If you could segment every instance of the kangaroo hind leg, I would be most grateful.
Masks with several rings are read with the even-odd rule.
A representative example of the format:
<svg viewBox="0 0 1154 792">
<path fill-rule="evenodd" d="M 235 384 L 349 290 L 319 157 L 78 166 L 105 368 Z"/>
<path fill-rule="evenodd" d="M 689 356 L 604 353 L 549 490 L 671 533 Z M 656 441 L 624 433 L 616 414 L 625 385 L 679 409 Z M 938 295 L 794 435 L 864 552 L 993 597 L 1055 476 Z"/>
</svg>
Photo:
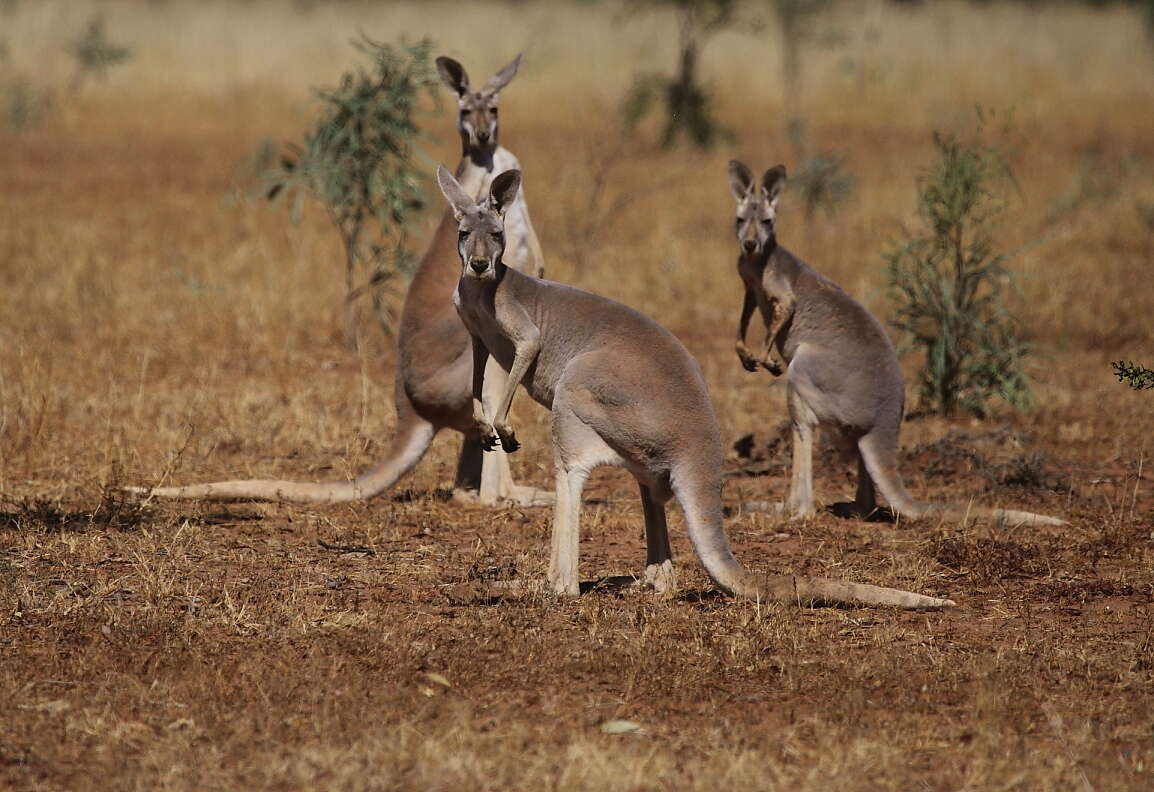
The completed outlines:
<svg viewBox="0 0 1154 792">
<path fill-rule="evenodd" d="M 867 519 L 876 511 L 877 507 L 875 486 L 867 468 L 866 461 L 859 450 L 856 455 L 858 465 L 857 482 L 857 489 L 854 502 L 854 510 L 860 518 Z"/>
<path fill-rule="evenodd" d="M 515 484 L 512 477 L 508 455 L 504 450 L 499 448 L 487 453 L 481 452 L 479 435 L 476 440 L 477 450 L 481 455 L 478 472 L 478 500 L 485 505 L 495 505 L 502 500 L 511 501 L 521 506 L 546 506 L 553 504 L 554 496 L 548 491 L 529 486 Z M 483 403 L 485 414 L 490 416 L 494 415 L 507 380 L 507 374 L 491 356 L 486 365 L 483 387 Z M 471 441 L 467 435 L 466 444 Z"/>
<path fill-rule="evenodd" d="M 791 482 L 788 509 L 794 517 L 808 517 L 815 514 L 812 464 L 814 437 L 814 431 L 818 423 L 815 413 L 791 381 L 788 391 L 787 398 L 792 427 L 792 459 Z"/>
<path fill-rule="evenodd" d="M 657 498 L 652 488 L 643 483 L 639 484 L 645 524 L 647 555 L 644 584 L 650 586 L 660 594 L 671 595 L 675 592 L 677 587 L 664 506 L 669 497 L 662 499 Z"/>
<path fill-rule="evenodd" d="M 622 459 L 572 407 L 569 393 L 560 387 L 553 398 L 552 433 L 556 474 L 556 495 L 552 533 L 552 547 L 548 577 L 549 582 L 555 592 L 564 595 L 577 596 L 580 592 L 578 569 L 580 513 L 584 485 L 591 471 L 600 465 L 624 463 Z"/>
</svg>

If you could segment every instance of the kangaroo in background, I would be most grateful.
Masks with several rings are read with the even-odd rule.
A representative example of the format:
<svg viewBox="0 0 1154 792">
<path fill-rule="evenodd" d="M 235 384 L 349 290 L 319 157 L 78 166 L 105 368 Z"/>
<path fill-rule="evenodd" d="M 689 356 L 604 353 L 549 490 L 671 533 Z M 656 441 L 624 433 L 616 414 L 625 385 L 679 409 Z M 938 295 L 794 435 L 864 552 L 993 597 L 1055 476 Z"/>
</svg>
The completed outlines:
<svg viewBox="0 0 1154 792">
<path fill-rule="evenodd" d="M 419 462 L 440 429 L 454 429 L 464 435 L 455 482 L 454 498 L 492 505 L 500 499 L 512 499 L 523 505 L 544 505 L 551 501 L 550 493 L 513 483 L 505 454 L 483 455 L 471 411 L 472 355 L 469 336 L 456 314 L 452 298 L 459 271 L 456 249 L 456 223 L 451 212 L 445 211 L 409 286 L 400 317 L 395 392 L 397 419 L 393 440 L 383 460 L 352 480 L 309 483 L 269 480 L 243 480 L 151 489 L 138 487 L 128 489 L 161 497 L 215 500 L 249 499 L 304 503 L 331 503 L 371 498 L 388 489 Z M 515 156 L 499 144 L 498 95 L 516 74 L 522 57 L 518 56 L 475 91 L 463 66 L 449 57 L 439 57 L 436 62 L 442 81 L 458 95 L 458 125 L 463 151 L 456 173 L 471 195 L 486 195 L 494 174 L 520 166 Z M 545 262 L 522 192 L 509 208 L 509 265 L 521 271 L 540 276 Z M 494 391 L 498 391 L 503 372 L 496 368 L 488 374 Z"/>
<path fill-rule="evenodd" d="M 858 465 L 858 483 L 853 510 L 865 518 L 876 509 L 875 486 L 896 514 L 908 518 L 932 516 L 958 520 L 974 515 L 1018 524 L 1065 525 L 1063 520 L 1028 512 L 919 502 L 907 491 L 898 470 L 899 438 L 904 409 L 904 380 L 894 347 L 878 320 L 830 279 L 818 273 L 776 242 L 776 207 L 786 180 L 786 168 L 780 164 L 766 171 L 759 185 L 744 164 L 731 160 L 728 172 L 731 191 L 737 201 L 736 233 L 740 246 L 737 268 L 746 288 L 735 348 L 743 366 L 751 373 L 761 367 L 778 377 L 786 366 L 787 400 L 792 426 L 793 451 L 791 488 L 787 507 L 796 517 L 814 514 L 812 475 L 813 433 L 818 424 L 833 430 L 845 446 L 855 448 Z M 756 357 L 744 344 L 749 322 L 756 307 L 766 327 L 765 347 Z"/>
<path fill-rule="evenodd" d="M 490 194 L 479 203 L 442 165 L 437 180 L 457 219 L 461 271 L 454 298 L 462 321 L 472 336 L 473 369 L 472 415 L 484 447 L 513 451 L 519 446 L 507 417 L 517 385 L 523 383 L 533 399 L 550 410 L 557 484 L 548 581 L 557 594 L 578 595 L 579 522 L 583 487 L 591 470 L 602 465 L 625 466 L 639 482 L 647 544 L 646 581 L 660 591 L 673 591 L 675 584 L 664 506 L 674 496 L 684 509 L 690 540 L 707 571 L 719 586 L 737 596 L 793 603 L 836 602 L 942 609 L 952 601 L 867 585 L 786 575 L 759 580 L 732 555 L 722 524 L 722 451 L 719 428 L 699 366 L 673 334 L 642 314 L 619 303 L 579 289 L 526 276 L 504 264 L 505 239 L 503 221 L 519 190 L 521 172 L 507 171 L 493 179 Z M 483 380 L 491 356 L 509 373 L 494 409 L 485 405 Z"/>
</svg>

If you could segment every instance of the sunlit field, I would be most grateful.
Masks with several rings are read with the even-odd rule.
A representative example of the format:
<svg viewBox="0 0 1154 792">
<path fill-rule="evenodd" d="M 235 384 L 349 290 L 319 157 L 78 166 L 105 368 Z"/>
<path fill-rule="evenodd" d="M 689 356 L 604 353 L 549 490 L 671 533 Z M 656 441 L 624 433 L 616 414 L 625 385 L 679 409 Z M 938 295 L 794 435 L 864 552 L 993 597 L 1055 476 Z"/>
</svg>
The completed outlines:
<svg viewBox="0 0 1154 792">
<path fill-rule="evenodd" d="M 708 151 L 658 149 L 656 118 L 626 135 L 618 108 L 636 74 L 672 71 L 678 51 L 674 16 L 610 3 L 107 2 L 0 2 L 0 458 L 0 787 L 18 789 L 932 789 L 1149 789 L 1154 783 L 1154 491 L 1150 482 L 1154 392 L 1132 392 L 1113 378 L 1110 361 L 1154 362 L 1154 43 L 1137 12 L 1122 6 L 844 2 L 817 22 L 803 46 L 798 133 L 790 133 L 779 29 L 760 3 L 744 10 L 766 24 L 710 38 L 700 64 L 716 115 L 736 136 Z M 727 447 L 752 434 L 753 459 L 730 452 L 724 496 L 734 551 L 752 570 L 825 575 L 951 597 L 960 606 L 944 614 L 756 605 L 721 596 L 696 562 L 675 509 L 669 515 L 683 591 L 673 599 L 601 582 L 644 569 L 642 517 L 633 480 L 618 470 L 593 474 L 582 529 L 582 597 L 569 601 L 532 593 L 492 597 L 491 579 L 541 580 L 548 561 L 549 510 L 460 506 L 449 499 L 459 442 L 448 432 L 397 490 L 365 504 L 315 506 L 126 502 L 118 487 L 258 477 L 316 480 L 353 476 L 384 452 L 393 426 L 393 344 L 365 315 L 365 342 L 355 352 L 342 342 L 343 249 L 321 207 L 307 205 L 299 224 L 253 191 L 246 168 L 260 144 L 299 139 L 316 114 L 315 92 L 355 65 L 357 32 L 385 41 L 430 36 L 480 82 L 522 51 L 525 62 L 501 98 L 501 141 L 521 159 L 528 199 L 550 277 L 624 301 L 669 327 L 702 363 Z M 742 298 L 725 164 L 736 156 L 758 171 L 834 152 L 854 179 L 851 197 L 834 213 L 805 218 L 799 196 L 787 190 L 778 217 L 779 241 L 887 319 L 884 250 L 916 225 L 917 179 L 932 162 L 934 130 L 974 138 L 978 105 L 995 117 L 985 134 L 1012 147 L 1017 183 L 994 237 L 1016 279 L 1011 304 L 1033 333 L 1036 410 L 1020 413 L 996 404 L 989 418 L 915 416 L 903 425 L 903 477 L 919 498 L 1041 511 L 1070 521 L 1064 528 L 842 519 L 825 510 L 805 522 L 738 512 L 742 501 L 785 499 L 790 475 L 783 381 L 743 371 L 732 348 Z M 67 48 L 96 12 L 132 58 L 74 91 Z M 511 460 L 518 481 L 552 487 L 547 413 L 521 394 L 512 414 L 523 447 Z M 453 101 L 423 110 L 428 172 L 459 157 Z M 815 457 L 816 488 L 823 505 L 852 498 L 855 471 L 830 449 Z M 40 121 L 15 130 L 6 109 L 17 84 L 54 93 Z M 430 207 L 413 231 L 419 251 L 444 205 L 430 178 Z M 609 735 L 600 726 L 624 719 L 641 730 Z"/>
</svg>

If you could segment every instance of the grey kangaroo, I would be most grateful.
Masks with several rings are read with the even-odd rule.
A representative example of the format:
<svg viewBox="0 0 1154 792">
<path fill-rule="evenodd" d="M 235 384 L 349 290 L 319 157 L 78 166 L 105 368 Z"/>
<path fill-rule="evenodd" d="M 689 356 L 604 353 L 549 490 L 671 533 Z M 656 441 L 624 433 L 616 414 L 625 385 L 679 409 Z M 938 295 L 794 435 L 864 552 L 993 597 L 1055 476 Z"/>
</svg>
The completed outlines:
<svg viewBox="0 0 1154 792">
<path fill-rule="evenodd" d="M 699 365 L 670 332 L 630 307 L 579 289 L 526 276 L 504 264 L 505 239 L 503 218 L 515 199 L 522 179 L 518 170 L 504 172 L 493 180 L 490 194 L 479 203 L 443 166 L 438 169 L 438 182 L 457 219 L 461 271 L 454 299 L 473 343 L 473 418 L 484 447 L 514 451 L 519 445 L 507 418 L 517 384 L 524 384 L 532 398 L 550 411 L 556 479 L 556 494 L 548 582 L 559 595 L 578 595 L 579 522 L 583 487 L 591 470 L 601 465 L 624 465 L 639 482 L 647 544 L 646 581 L 659 591 L 672 591 L 676 586 L 665 516 L 665 504 L 675 496 L 684 510 L 690 539 L 707 572 L 718 585 L 736 596 L 793 603 L 836 602 L 937 609 L 953 605 L 952 601 L 868 585 L 786 575 L 759 580 L 733 557 L 722 524 L 722 451 L 719 429 Z M 502 395 L 491 411 L 483 400 L 483 381 L 490 356 L 508 373 Z"/>
<path fill-rule="evenodd" d="M 472 355 L 469 336 L 456 314 L 451 300 L 459 269 L 455 249 L 456 223 L 450 211 L 445 212 L 419 265 L 407 293 L 400 318 L 395 393 L 397 419 L 394 437 L 387 454 L 376 466 L 351 480 L 310 483 L 269 480 L 230 481 L 151 489 L 136 487 L 128 489 L 161 497 L 213 500 L 261 500 L 310 503 L 342 502 L 370 498 L 390 488 L 418 463 L 440 429 L 453 429 L 464 434 L 456 477 L 455 499 L 492 505 L 501 499 L 512 499 L 524 505 L 545 505 L 551 501 L 549 493 L 513 483 L 505 454 L 483 455 L 471 416 Z M 486 194 L 494 174 L 520 166 L 515 156 L 499 144 L 498 95 L 517 73 L 520 55 L 478 89 L 474 89 L 463 66 L 448 56 L 436 59 L 442 81 L 458 95 L 458 125 L 463 153 L 457 169 L 458 177 L 472 195 Z M 509 211 L 510 266 L 538 276 L 544 271 L 543 255 L 522 193 Z M 495 388 L 503 374 L 496 368 L 490 375 Z"/>
<path fill-rule="evenodd" d="M 853 510 L 864 518 L 876 510 L 875 486 L 897 514 L 910 519 L 931 516 L 958 520 L 976 516 L 1018 524 L 1063 525 L 1065 521 L 1031 512 L 918 502 L 907 490 L 898 471 L 899 438 L 904 409 L 904 382 L 895 349 L 877 318 L 832 281 L 818 273 L 776 242 L 776 207 L 787 177 L 782 164 L 769 169 L 758 184 L 744 163 L 729 162 L 729 184 L 736 201 L 736 234 L 740 247 L 737 268 L 745 287 L 736 347 L 742 365 L 751 373 L 761 367 L 778 377 L 785 371 L 793 441 L 792 478 L 787 508 L 797 517 L 814 514 L 812 475 L 813 432 L 820 425 L 834 431 L 845 446 L 856 449 L 859 479 Z M 767 329 L 763 351 L 755 356 L 744 344 L 749 322 L 756 307 Z"/>
</svg>

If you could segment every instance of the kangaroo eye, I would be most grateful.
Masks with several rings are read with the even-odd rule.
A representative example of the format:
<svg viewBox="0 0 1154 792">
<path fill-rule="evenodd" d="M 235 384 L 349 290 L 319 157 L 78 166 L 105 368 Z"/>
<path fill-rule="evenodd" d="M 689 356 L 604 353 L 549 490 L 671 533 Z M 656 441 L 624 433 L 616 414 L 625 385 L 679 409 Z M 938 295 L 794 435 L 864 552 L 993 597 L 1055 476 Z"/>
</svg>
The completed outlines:
<svg viewBox="0 0 1154 792">
<path fill-rule="evenodd" d="M 498 109 L 495 107 L 491 108 L 490 109 L 490 113 L 493 117 L 497 117 L 498 113 Z"/>
<path fill-rule="evenodd" d="M 505 235 L 503 231 L 491 231 L 491 237 L 495 240 L 502 241 Z"/>
<path fill-rule="evenodd" d="M 461 115 L 465 117 L 471 116 L 473 112 L 472 110 L 467 108 L 463 108 L 461 111 Z"/>
<path fill-rule="evenodd" d="M 467 238 L 469 232 L 463 229 L 459 229 L 458 234 L 458 238 L 459 242 Z"/>
</svg>

